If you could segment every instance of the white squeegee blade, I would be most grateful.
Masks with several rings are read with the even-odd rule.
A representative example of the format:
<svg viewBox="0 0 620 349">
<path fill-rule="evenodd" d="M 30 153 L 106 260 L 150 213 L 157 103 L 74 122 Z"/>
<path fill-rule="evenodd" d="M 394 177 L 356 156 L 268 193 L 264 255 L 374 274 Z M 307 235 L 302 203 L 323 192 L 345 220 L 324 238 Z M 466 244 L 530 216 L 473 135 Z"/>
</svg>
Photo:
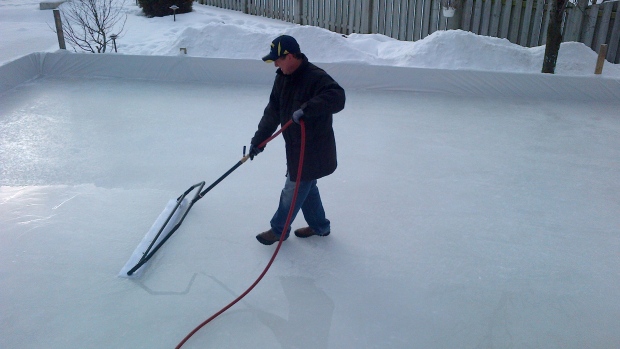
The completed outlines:
<svg viewBox="0 0 620 349">
<path fill-rule="evenodd" d="M 177 204 L 176 199 L 171 199 L 137 247 L 127 262 L 118 274 L 119 277 L 130 278 L 139 278 L 143 273 L 150 262 L 150 260 L 143 265 L 130 276 L 126 274 L 130 270 L 138 263 L 149 246 L 163 225 L 170 214 L 174 209 Z M 153 249 L 163 239 L 167 236 L 170 231 L 179 221 L 189 206 L 188 200 L 184 198 L 176 211 L 164 229 L 151 249 Z"/>
</svg>

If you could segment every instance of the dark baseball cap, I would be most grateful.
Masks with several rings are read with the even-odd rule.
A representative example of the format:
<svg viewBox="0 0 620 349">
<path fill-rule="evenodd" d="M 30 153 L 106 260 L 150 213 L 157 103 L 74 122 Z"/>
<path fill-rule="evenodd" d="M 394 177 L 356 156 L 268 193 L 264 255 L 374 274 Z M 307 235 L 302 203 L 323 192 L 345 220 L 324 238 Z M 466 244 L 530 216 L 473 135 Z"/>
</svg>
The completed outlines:
<svg viewBox="0 0 620 349">
<path fill-rule="evenodd" d="M 262 60 L 268 63 L 270 63 L 290 53 L 301 53 L 299 45 L 296 40 L 292 37 L 287 35 L 281 35 L 272 41 L 270 50 L 269 54 L 263 57 Z"/>
</svg>

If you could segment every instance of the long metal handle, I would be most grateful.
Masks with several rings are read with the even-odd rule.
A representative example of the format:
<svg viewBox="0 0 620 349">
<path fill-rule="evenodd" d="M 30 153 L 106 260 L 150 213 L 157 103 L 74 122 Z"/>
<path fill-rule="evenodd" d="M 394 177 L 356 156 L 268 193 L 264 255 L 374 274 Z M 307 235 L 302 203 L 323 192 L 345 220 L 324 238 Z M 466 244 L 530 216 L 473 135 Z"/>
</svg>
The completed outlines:
<svg viewBox="0 0 620 349">
<path fill-rule="evenodd" d="M 250 158 L 250 154 L 244 155 L 242 159 L 240 160 L 232 167 L 207 188 L 201 192 L 199 196 L 195 198 L 193 202 L 197 201 L 203 197 L 212 189 L 224 179 L 244 163 Z M 269 142 L 275 138 L 287 128 L 294 122 L 291 119 L 276 132 L 274 134 L 258 145 L 258 148 L 262 148 Z"/>
</svg>

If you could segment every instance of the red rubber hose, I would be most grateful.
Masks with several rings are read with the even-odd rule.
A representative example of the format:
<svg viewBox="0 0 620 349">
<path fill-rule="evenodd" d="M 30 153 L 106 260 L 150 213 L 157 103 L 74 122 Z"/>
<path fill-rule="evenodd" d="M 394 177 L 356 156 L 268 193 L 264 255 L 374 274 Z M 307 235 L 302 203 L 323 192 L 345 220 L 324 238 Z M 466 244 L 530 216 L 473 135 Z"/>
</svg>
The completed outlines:
<svg viewBox="0 0 620 349">
<path fill-rule="evenodd" d="M 180 349 L 194 334 L 207 324 L 223 313 L 234 305 L 247 295 L 262 279 L 264 277 L 274 261 L 278 253 L 286 235 L 285 232 L 282 232 L 279 242 L 272 256 L 267 265 L 259 276 L 250 287 L 234 300 L 217 312 L 203 322 L 190 332 L 176 347 L 176 349 Z M 293 214 L 298 192 L 299 184 L 301 179 L 305 149 L 305 125 L 302 119 L 300 120 L 301 130 L 301 146 L 299 163 L 295 187 L 292 201 L 284 228 L 288 229 Z M 261 148 L 274 138 L 286 128 L 290 125 L 292 121 L 288 121 L 278 132 L 259 145 L 259 148 Z"/>
</svg>

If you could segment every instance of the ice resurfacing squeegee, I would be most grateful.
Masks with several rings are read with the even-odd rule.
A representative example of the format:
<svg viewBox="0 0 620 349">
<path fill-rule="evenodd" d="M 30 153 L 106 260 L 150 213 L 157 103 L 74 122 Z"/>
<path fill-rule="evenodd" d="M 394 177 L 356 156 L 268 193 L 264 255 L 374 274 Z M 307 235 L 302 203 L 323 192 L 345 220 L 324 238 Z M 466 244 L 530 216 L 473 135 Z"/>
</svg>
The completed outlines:
<svg viewBox="0 0 620 349">
<path fill-rule="evenodd" d="M 171 199 L 126 263 L 119 273 L 119 277 L 126 277 L 139 278 L 143 273 L 147 263 L 161 247 L 178 229 L 194 204 L 230 174 L 249 159 L 251 155 L 245 155 L 245 146 L 244 149 L 244 157 L 240 160 L 206 189 L 202 189 L 205 185 L 204 181 L 196 184 L 192 186 L 176 199 Z M 275 133 L 267 139 L 257 146 L 262 148 L 293 123 L 291 119 Z M 189 201 L 187 196 L 196 189 L 198 188 L 193 198 Z"/>
</svg>

